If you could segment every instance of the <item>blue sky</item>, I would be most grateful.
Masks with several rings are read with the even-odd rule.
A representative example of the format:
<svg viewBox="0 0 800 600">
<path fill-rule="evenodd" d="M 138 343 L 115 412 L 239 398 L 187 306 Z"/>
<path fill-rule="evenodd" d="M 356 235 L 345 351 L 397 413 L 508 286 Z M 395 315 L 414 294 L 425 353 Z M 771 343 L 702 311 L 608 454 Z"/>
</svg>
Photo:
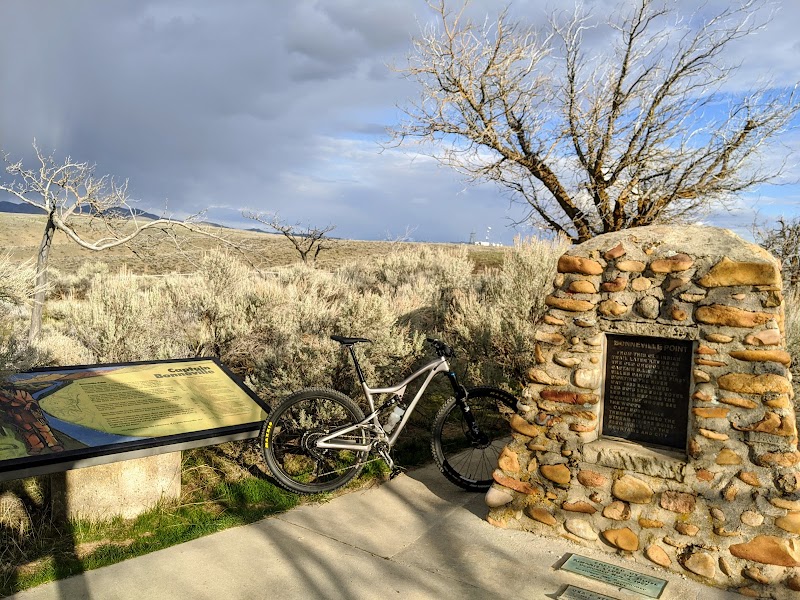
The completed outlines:
<svg viewBox="0 0 800 600">
<path fill-rule="evenodd" d="M 142 208 L 181 217 L 208 207 L 209 220 L 245 227 L 255 224 L 241 219 L 241 209 L 277 212 L 285 221 L 337 226 L 334 235 L 360 239 L 392 239 L 411 231 L 416 240 L 467 241 L 472 231 L 482 240 L 491 226 L 490 240 L 508 243 L 516 233 L 534 233 L 524 227 L 508 227 L 525 215 L 525 207 L 511 204 L 496 187 L 488 184 L 475 186 L 411 148 L 381 150 L 386 128 L 398 120 L 397 106 L 416 93 L 412 85 L 388 69 L 387 63 L 402 62 L 411 38 L 431 15 L 423 0 L 295 0 L 291 1 L 133 0 L 1 0 L 0 11 L 3 33 L 0 39 L 0 148 L 14 157 L 30 157 L 33 137 L 47 150 L 96 163 L 98 172 L 129 180 L 131 193 Z M 742 65 L 727 91 L 747 90 L 767 77 L 788 86 L 800 80 L 800 43 L 794 27 L 800 20 L 800 3 L 777 2 L 778 15 L 765 30 L 733 47 L 727 58 Z M 799 169 L 790 165 L 783 186 L 765 186 L 739 201 L 734 212 L 711 214 L 706 222 L 746 232 L 757 209 L 763 216 L 800 214 Z M 547 13 L 542 1 L 530 0 L 514 2 L 511 11 L 534 24 L 544 22 Z M 476 0 L 470 9 L 476 16 L 498 8 L 496 0 Z M 585 3 L 598 15 L 608 14 L 616 3 L 599 0 Z M 709 0 L 710 11 L 726 6 L 725 0 Z M 800 145 L 794 134 L 785 140 L 790 149 Z M 694 1 L 678 0 L 689 10 Z"/>
</svg>

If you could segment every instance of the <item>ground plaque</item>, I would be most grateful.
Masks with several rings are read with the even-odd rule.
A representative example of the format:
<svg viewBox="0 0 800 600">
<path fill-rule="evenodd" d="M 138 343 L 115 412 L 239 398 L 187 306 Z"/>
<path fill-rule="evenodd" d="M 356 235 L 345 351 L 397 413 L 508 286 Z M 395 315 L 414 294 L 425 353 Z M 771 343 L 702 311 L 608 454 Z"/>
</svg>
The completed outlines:
<svg viewBox="0 0 800 600">
<path fill-rule="evenodd" d="M 638 442 L 685 450 L 686 446 L 692 353 L 693 341 L 639 336 L 609 335 L 607 337 L 605 378 L 603 402 L 602 432 L 604 436 L 616 437 Z"/>
<path fill-rule="evenodd" d="M 667 584 L 666 580 L 644 574 L 619 566 L 578 555 L 573 554 L 560 568 L 564 570 L 600 581 L 624 589 L 630 590 L 651 598 L 659 598 Z"/>
<path fill-rule="evenodd" d="M 568 585 L 566 589 L 558 596 L 558 600 L 616 600 L 615 598 L 596 592 L 570 585 Z"/>
</svg>

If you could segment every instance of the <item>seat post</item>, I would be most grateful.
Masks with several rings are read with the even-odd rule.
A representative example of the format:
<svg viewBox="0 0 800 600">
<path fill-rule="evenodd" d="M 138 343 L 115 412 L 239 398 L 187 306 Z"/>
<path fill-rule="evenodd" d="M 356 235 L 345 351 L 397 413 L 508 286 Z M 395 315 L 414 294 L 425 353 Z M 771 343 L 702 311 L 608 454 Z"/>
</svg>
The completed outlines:
<svg viewBox="0 0 800 600">
<path fill-rule="evenodd" d="M 354 363 L 356 369 L 357 375 L 362 386 L 366 383 L 365 378 L 362 371 L 359 363 L 356 357 L 354 350 L 354 344 L 346 344 L 347 347 L 350 353 Z"/>
</svg>

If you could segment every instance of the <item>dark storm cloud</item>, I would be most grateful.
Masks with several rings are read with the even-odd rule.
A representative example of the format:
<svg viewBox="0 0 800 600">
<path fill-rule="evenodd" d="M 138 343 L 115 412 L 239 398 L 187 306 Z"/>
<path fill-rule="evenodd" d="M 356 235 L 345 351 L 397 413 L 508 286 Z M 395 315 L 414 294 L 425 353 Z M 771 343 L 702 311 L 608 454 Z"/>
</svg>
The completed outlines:
<svg viewBox="0 0 800 600">
<path fill-rule="evenodd" d="M 507 202 L 492 186 L 466 187 L 457 175 L 410 151 L 381 150 L 378 142 L 386 140 L 385 128 L 399 117 L 395 106 L 416 93 L 410 85 L 386 67 L 387 61 L 402 64 L 411 37 L 431 14 L 422 0 L 391 0 L 203 1 L 1 0 L 0 5 L 0 99 L 0 147 L 15 157 L 30 157 L 33 137 L 46 149 L 96 163 L 98 172 L 130 179 L 130 189 L 142 206 L 183 215 L 211 206 L 211 218 L 234 220 L 242 207 L 278 212 L 288 220 L 337 224 L 337 235 L 375 238 L 417 227 L 416 237 L 428 239 L 466 239 L 472 229 L 481 234 L 489 225 L 508 241 L 513 233 L 502 229 L 508 218 L 522 218 L 520 207 L 507 213 Z M 774 76 L 797 75 L 797 50 L 790 26 L 800 9 L 785 6 L 775 35 L 740 52 L 764 53 Z M 545 16 L 540 1 L 518 0 L 511 11 L 535 23 Z M 475 1 L 469 11 L 479 16 L 498 7 L 493 0 Z M 588 2 L 598 14 L 606 14 L 610 0 Z"/>
</svg>

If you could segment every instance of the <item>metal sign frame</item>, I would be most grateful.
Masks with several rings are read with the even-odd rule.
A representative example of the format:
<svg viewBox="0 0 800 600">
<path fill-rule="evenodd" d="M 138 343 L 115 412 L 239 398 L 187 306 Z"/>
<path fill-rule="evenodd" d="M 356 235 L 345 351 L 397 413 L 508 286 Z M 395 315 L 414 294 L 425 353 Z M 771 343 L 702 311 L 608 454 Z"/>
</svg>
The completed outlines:
<svg viewBox="0 0 800 600">
<path fill-rule="evenodd" d="M 47 447 L 40 451 L 29 451 L 28 456 L 0 460 L 0 481 L 45 474 L 182 450 L 229 441 L 254 438 L 263 420 L 259 419 L 225 426 L 211 427 L 174 434 L 160 435 L 55 451 Z M 216 358 L 195 358 L 42 368 L 12 375 L 0 383 L 0 424 L 20 437 L 20 417 L 8 413 L 12 404 L 18 412 L 21 403 L 35 404 L 28 412 L 38 413 L 49 423 L 57 420 L 40 409 L 37 402 L 63 389 L 75 381 L 114 373 L 119 374 L 127 367 L 165 366 L 168 372 L 171 365 L 186 363 L 186 375 L 209 374 L 226 377 L 243 394 L 238 394 L 238 400 L 250 399 L 266 414 L 271 408 Z M 31 395 L 21 388 L 24 384 L 46 374 L 52 374 L 50 386 Z M 173 368 L 173 373 L 166 373 L 160 377 L 179 377 L 184 374 Z M 55 434 L 61 435 L 58 426 L 54 426 Z"/>
</svg>

